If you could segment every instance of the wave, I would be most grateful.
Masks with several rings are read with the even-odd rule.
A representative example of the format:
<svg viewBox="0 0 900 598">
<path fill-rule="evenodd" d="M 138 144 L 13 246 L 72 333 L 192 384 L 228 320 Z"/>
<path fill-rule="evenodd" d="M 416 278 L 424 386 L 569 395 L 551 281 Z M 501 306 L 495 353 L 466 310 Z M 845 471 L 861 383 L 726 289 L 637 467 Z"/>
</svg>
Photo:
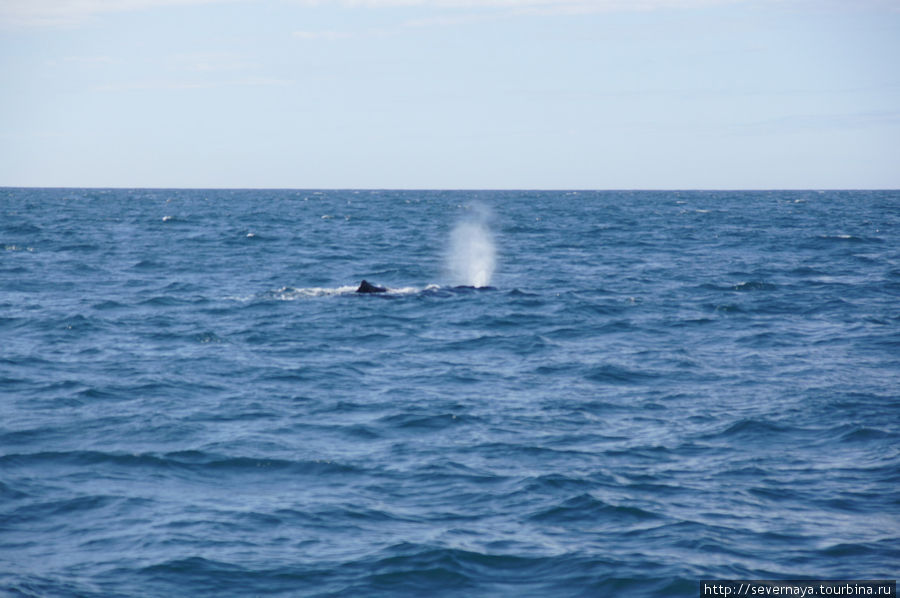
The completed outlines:
<svg viewBox="0 0 900 598">
<path fill-rule="evenodd" d="M 631 525 L 642 521 L 658 519 L 659 515 L 634 506 L 610 504 L 585 493 L 565 500 L 561 503 L 540 511 L 530 516 L 531 520 L 547 523 L 564 525 L 570 523 L 582 524 L 587 520 L 593 521 L 595 526 L 610 525 L 618 527 Z"/>
<path fill-rule="evenodd" d="M 135 454 L 77 450 L 73 451 L 48 451 L 22 454 L 12 453 L 0 457 L 0 463 L 8 470 L 23 468 L 41 468 L 65 465 L 95 469 L 106 467 L 131 469 L 135 468 L 206 475 L 211 476 L 227 473 L 249 473 L 263 475 L 276 472 L 315 476 L 351 473 L 358 470 L 354 466 L 340 464 L 330 460 L 289 460 L 273 458 L 258 458 L 239 456 L 229 456 L 197 450 L 189 450 L 162 454 L 154 453 L 141 453 Z"/>
<path fill-rule="evenodd" d="M 341 296 L 394 297 L 420 294 L 433 296 L 438 295 L 453 295 L 470 290 L 484 291 L 497 290 L 493 287 L 466 287 L 462 286 L 448 287 L 437 284 L 430 284 L 423 286 L 384 287 L 388 290 L 384 293 L 362 294 L 356 293 L 358 284 L 333 287 L 300 287 L 286 286 L 260 294 L 242 297 L 238 296 L 225 297 L 229 299 L 244 302 L 259 300 L 291 301 L 314 298 Z"/>
</svg>

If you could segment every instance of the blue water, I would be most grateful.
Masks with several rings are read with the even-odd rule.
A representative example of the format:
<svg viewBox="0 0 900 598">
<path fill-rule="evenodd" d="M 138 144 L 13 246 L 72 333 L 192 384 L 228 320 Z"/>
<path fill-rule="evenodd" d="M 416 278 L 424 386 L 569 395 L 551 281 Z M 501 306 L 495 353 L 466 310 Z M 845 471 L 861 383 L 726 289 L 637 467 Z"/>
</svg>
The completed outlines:
<svg viewBox="0 0 900 598">
<path fill-rule="evenodd" d="M 900 578 L 900 192 L 503 192 L 0 189 L 0 594 L 14 596 L 697 596 L 698 580 L 716 578 Z M 392 289 L 376 296 L 352 293 L 362 278 Z M 460 223 L 475 223 L 475 232 L 457 240 Z"/>
</svg>

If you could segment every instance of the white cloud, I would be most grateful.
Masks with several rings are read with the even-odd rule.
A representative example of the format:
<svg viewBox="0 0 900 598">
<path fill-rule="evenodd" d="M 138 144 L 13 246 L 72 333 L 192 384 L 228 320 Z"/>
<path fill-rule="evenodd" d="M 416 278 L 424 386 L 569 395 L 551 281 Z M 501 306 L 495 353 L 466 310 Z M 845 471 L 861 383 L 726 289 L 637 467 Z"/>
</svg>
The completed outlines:
<svg viewBox="0 0 900 598">
<path fill-rule="evenodd" d="M 590 12 L 608 10 L 644 10 L 657 8 L 684 7 L 722 3 L 736 0 L 287 0 L 299 5 L 318 6 L 334 4 L 352 7 L 378 8 L 383 7 L 429 7 L 445 9 L 464 8 L 499 8 L 526 11 Z M 164 7 L 231 2 L 259 2 L 267 0 L 1 0 L 0 5 L 0 23 L 16 26 L 76 25 L 103 14 L 136 11 Z"/>
<path fill-rule="evenodd" d="M 15 26 L 61 26 L 76 25 L 94 17 L 106 13 L 125 12 L 171 6 L 219 3 L 230 0 L 1 0 L 0 5 L 0 23 Z"/>
<path fill-rule="evenodd" d="M 561 11 L 576 12 L 639 11 L 661 9 L 685 9 L 706 6 L 749 2 L 800 6 L 819 9 L 825 6 L 836 8 L 866 7 L 889 10 L 893 12 L 900 10 L 896 0 L 855 0 L 851 4 L 844 0 L 287 0 L 299 4 L 318 6 L 332 4 L 340 4 L 346 6 L 377 7 L 423 7 L 446 8 L 500 8 L 530 10 L 535 9 L 546 10 L 555 9 Z"/>
<path fill-rule="evenodd" d="M 644 11 L 660 9 L 687 9 L 699 7 L 747 2 L 752 0 L 0 0 L 0 24 L 10 26 L 76 25 L 103 14 L 135 11 L 165 7 L 205 4 L 282 2 L 307 7 L 334 5 L 369 8 L 408 7 L 431 8 L 447 10 L 462 9 L 505 10 L 509 14 L 579 14 L 614 11 Z M 804 6 L 848 6 L 841 0 L 755 0 L 764 2 Z M 897 10 L 896 0 L 857 0 L 849 5 Z M 314 35 L 319 38 L 328 37 L 329 32 Z M 297 32 L 299 37 L 303 37 L 305 32 Z"/>
</svg>

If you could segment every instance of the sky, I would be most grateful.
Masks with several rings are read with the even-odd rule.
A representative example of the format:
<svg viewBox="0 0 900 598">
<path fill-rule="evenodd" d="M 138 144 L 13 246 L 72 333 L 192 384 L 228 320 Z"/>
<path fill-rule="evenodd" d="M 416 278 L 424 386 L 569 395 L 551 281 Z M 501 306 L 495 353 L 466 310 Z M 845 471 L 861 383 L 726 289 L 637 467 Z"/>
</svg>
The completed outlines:
<svg viewBox="0 0 900 598">
<path fill-rule="evenodd" d="M 683 189 L 900 188 L 900 0 L 0 0 L 0 186 L 271 188 Z"/>
</svg>

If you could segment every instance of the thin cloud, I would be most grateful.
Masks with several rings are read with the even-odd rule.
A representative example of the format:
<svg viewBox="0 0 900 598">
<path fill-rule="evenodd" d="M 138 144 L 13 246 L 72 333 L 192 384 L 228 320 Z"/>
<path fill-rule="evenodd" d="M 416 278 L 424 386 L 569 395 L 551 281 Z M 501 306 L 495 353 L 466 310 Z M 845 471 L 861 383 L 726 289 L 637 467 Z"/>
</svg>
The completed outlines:
<svg viewBox="0 0 900 598">
<path fill-rule="evenodd" d="M 101 55 L 99 56 L 66 56 L 62 58 L 62 61 L 66 63 L 70 63 L 92 65 L 108 65 L 121 63 L 121 60 L 105 55 Z"/>
<path fill-rule="evenodd" d="M 532 10 L 571 12 L 636 11 L 670 8 L 689 8 L 738 2 L 748 0 L 317 0 L 301 0 L 301 3 L 319 5 L 331 3 L 353 6 L 374 8 L 383 7 L 417 7 L 485 9 L 502 8 L 527 11 Z"/>
<path fill-rule="evenodd" d="M 408 20 L 403 22 L 401 26 L 410 28 L 427 27 L 440 27 L 457 26 L 496 20 L 504 18 L 505 15 L 499 14 L 467 13 L 462 14 L 442 15 Z"/>
<path fill-rule="evenodd" d="M 230 52 L 196 52 L 176 55 L 170 59 L 176 66 L 183 70 L 209 73 L 235 71 L 250 71 L 259 69 L 260 65 L 254 61 L 248 60 L 241 55 Z"/>
<path fill-rule="evenodd" d="M 294 82 L 289 80 L 272 78 L 253 77 L 242 79 L 207 81 L 155 80 L 128 82 L 128 83 L 104 85 L 93 88 L 99 92 L 116 93 L 136 91 L 166 91 L 189 90 L 202 90 L 232 87 L 265 87 L 290 85 Z"/>
<path fill-rule="evenodd" d="M 338 31 L 328 30 L 326 31 L 295 31 L 292 33 L 293 37 L 304 40 L 323 40 L 332 41 L 351 38 L 355 34 L 345 31 Z"/>
<path fill-rule="evenodd" d="M 650 10 L 658 8 L 686 8 L 704 5 L 727 3 L 742 0 L 293 0 L 294 4 L 311 7 L 335 4 L 350 7 L 381 8 L 396 7 L 429 7 L 441 9 L 509 9 L 519 11 L 545 11 L 579 13 L 615 10 Z M 267 0 L 3 0 L 0 4 L 0 23 L 9 26 L 74 26 L 104 14 L 137 11 L 168 7 L 241 2 L 259 3 Z"/>
<path fill-rule="evenodd" d="M 58 67 L 61 65 L 75 65 L 86 68 L 100 68 L 120 64 L 122 63 L 121 59 L 114 58 L 110 56 L 103 55 L 97 56 L 83 56 L 71 55 L 60 58 L 46 61 L 45 64 L 50 67 Z"/>
<path fill-rule="evenodd" d="M 822 131 L 846 129 L 863 129 L 868 128 L 881 129 L 900 125 L 900 111 L 869 111 L 865 112 L 830 113 L 820 114 L 794 114 L 766 120 L 743 123 L 735 126 L 735 131 L 744 134 L 787 134 L 805 131 Z"/>
</svg>

